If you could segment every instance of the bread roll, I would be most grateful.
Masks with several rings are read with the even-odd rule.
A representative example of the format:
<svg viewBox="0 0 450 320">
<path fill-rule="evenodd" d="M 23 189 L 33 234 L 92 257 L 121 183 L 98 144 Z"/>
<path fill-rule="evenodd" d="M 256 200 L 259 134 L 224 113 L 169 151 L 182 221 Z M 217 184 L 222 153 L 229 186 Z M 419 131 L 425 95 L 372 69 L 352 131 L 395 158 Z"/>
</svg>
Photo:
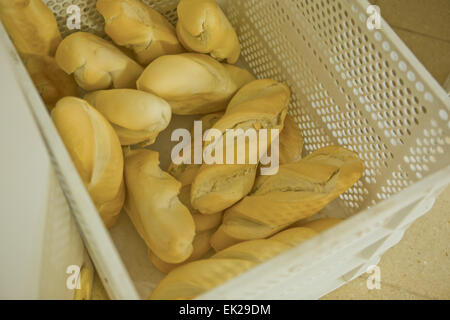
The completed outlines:
<svg viewBox="0 0 450 320">
<path fill-rule="evenodd" d="M 125 205 L 125 209 L 139 234 L 145 241 L 149 249 L 163 261 L 169 263 L 181 263 L 191 256 L 193 249 L 193 241 L 195 234 L 195 225 L 189 210 L 179 201 L 178 196 L 181 186 L 179 182 L 167 173 L 161 170 L 159 166 L 159 154 L 149 150 L 142 149 L 127 152 L 125 158 L 125 177 L 127 188 L 127 199 Z"/>
<path fill-rule="evenodd" d="M 226 210 L 221 230 L 234 239 L 247 240 L 265 238 L 284 228 L 298 220 L 307 218 L 318 212 L 357 182 L 363 173 L 364 167 L 358 155 L 342 147 L 336 146 L 329 146 L 314 152 L 296 164 L 288 164 L 280 167 L 278 174 L 273 176 L 260 176 L 256 181 L 252 191 L 248 196 L 234 206 Z"/>
<path fill-rule="evenodd" d="M 255 78 L 247 71 L 231 65 L 223 64 L 206 55 L 191 53 L 183 53 L 185 54 L 163 56 L 156 59 L 146 68 L 140 77 L 137 82 L 137 89 L 155 94 L 168 101 L 172 108 L 173 114 L 186 115 L 206 114 L 224 110 L 233 96 L 240 88 Z"/>
<path fill-rule="evenodd" d="M 56 20 L 51 10 L 40 0 L 0 0 L 0 18 L 6 30 L 10 36 L 21 56 L 28 55 L 53 56 L 62 39 L 58 28 Z"/>
<path fill-rule="evenodd" d="M 220 61 L 225 60 L 231 64 L 236 63 L 240 55 L 241 50 L 238 38 L 236 33 L 229 21 L 215 0 L 181 0 L 177 9 L 178 15 L 177 34 L 184 47 L 191 51 L 202 53 L 208 53 L 214 58 Z"/>
<path fill-rule="evenodd" d="M 84 100 L 72 97 L 65 97 L 58 102 L 52 112 L 52 118 L 57 129 L 100 215 L 107 227 L 111 227 L 117 220 L 124 203 L 125 193 L 123 178 L 123 168 L 124 164 L 121 146 L 114 130 L 104 117 Z"/>
<path fill-rule="evenodd" d="M 155 267 L 160 271 L 167 274 L 174 269 L 184 264 L 201 259 L 203 257 L 211 250 L 210 239 L 215 230 L 208 230 L 201 232 L 197 232 L 193 242 L 193 251 L 191 255 L 185 262 L 178 264 L 173 264 L 167 263 L 162 260 L 155 255 L 151 250 L 148 250 L 148 255 L 150 260 Z"/>
<path fill-rule="evenodd" d="M 170 272 L 158 285 L 152 293 L 149 299 L 158 300 L 167 300 L 192 299 L 220 285 L 259 264 L 270 259 L 315 236 L 316 234 L 313 230 L 305 228 L 293 228 L 285 231 L 267 240 L 255 240 L 240 243 L 216 254 L 209 259 L 192 262 L 179 267 Z"/>
<path fill-rule="evenodd" d="M 302 156 L 304 141 L 303 137 L 300 131 L 298 126 L 291 116 L 287 115 L 285 122 L 284 127 L 280 134 L 279 141 L 279 161 L 280 165 L 288 164 L 297 162 L 301 160 Z"/>
<path fill-rule="evenodd" d="M 78 89 L 73 77 L 67 74 L 59 68 L 54 58 L 49 56 L 27 55 L 23 57 L 24 59 L 24 64 L 27 69 L 30 76 L 48 109 L 52 110 L 57 102 L 64 97 L 71 96 L 77 96 L 78 92 Z"/>
<path fill-rule="evenodd" d="M 225 114 L 213 127 L 222 133 L 222 138 L 228 129 L 254 129 L 258 133 L 260 129 L 282 129 L 287 111 L 290 95 L 290 91 L 287 86 L 272 80 L 265 79 L 253 81 L 242 88 L 235 96 L 230 103 Z M 244 164 L 224 164 L 202 165 L 192 185 L 191 194 L 191 202 L 193 207 L 205 215 L 221 211 L 233 205 L 247 195 L 252 189 L 256 175 L 258 165 L 250 163 L 249 158 L 246 157 Z M 230 147 L 236 149 L 238 144 L 224 147 L 229 151 Z M 264 154 L 267 150 L 258 150 L 259 154 Z M 249 143 L 245 142 L 247 150 Z"/>
<path fill-rule="evenodd" d="M 152 94 L 132 89 L 115 89 L 111 90 L 103 90 L 90 93 L 84 98 L 110 121 L 118 136 L 122 145 L 125 146 L 139 144 L 142 146 L 147 146 L 153 144 L 160 133 L 168 127 L 172 116 L 170 105 L 162 99 Z"/>
<path fill-rule="evenodd" d="M 68 74 L 74 74 L 75 79 L 79 86 L 88 91 L 107 89 L 111 87 L 118 88 L 136 88 L 136 81 L 144 69 L 112 44 L 105 40 L 92 34 L 84 32 L 77 32 L 70 35 L 63 40 L 59 46 L 56 53 L 56 60 L 59 66 Z"/>
<path fill-rule="evenodd" d="M 96 5 L 97 9 L 103 16 L 105 20 L 105 32 L 117 45 L 126 47 L 130 49 L 134 52 L 137 62 L 145 66 L 155 59 L 164 55 L 181 53 L 185 51 L 177 39 L 175 28 L 171 25 L 167 19 L 147 5 L 138 0 L 98 0 Z"/>
</svg>

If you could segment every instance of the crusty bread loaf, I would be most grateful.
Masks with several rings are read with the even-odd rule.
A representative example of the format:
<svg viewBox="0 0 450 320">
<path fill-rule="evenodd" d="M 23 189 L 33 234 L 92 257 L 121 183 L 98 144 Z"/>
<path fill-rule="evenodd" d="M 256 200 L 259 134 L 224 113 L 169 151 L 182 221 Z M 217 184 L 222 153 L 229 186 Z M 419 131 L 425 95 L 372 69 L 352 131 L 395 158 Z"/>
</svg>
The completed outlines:
<svg viewBox="0 0 450 320">
<path fill-rule="evenodd" d="M 290 91 L 287 86 L 272 80 L 265 79 L 251 82 L 242 88 L 235 96 L 230 103 L 225 114 L 213 127 L 222 133 L 222 138 L 228 129 L 240 129 L 244 130 L 253 129 L 257 132 L 261 129 L 282 129 L 287 111 L 290 95 Z M 228 208 L 246 196 L 252 189 L 256 175 L 258 165 L 250 162 L 250 152 L 246 152 L 244 164 L 204 164 L 198 172 L 191 189 L 191 200 L 192 206 L 204 214 L 214 213 Z M 235 161 L 238 151 L 238 144 L 235 140 L 234 145 L 228 146 L 224 143 L 225 147 L 224 158 L 231 148 L 235 148 Z M 250 143 L 255 143 L 259 145 L 258 141 L 249 142 L 245 140 L 245 147 L 247 151 Z M 267 150 L 257 150 L 260 155 L 264 154 Z"/>
<path fill-rule="evenodd" d="M 96 207 L 106 226 L 111 227 L 116 221 L 124 204 L 125 192 L 123 178 L 123 168 L 124 164 L 121 146 L 118 138 L 112 127 L 104 117 L 84 100 L 72 97 L 66 97 L 59 101 L 52 112 L 53 121 Z"/>
<path fill-rule="evenodd" d="M 184 264 L 201 259 L 211 250 L 210 239 L 215 230 L 213 229 L 200 232 L 197 231 L 196 235 L 193 241 L 193 251 L 191 255 L 185 262 L 178 264 L 171 264 L 163 261 L 149 249 L 148 254 L 150 260 L 155 267 L 160 271 L 164 273 L 168 273 L 174 269 Z"/>
<path fill-rule="evenodd" d="M 226 16 L 216 2 L 216 0 L 181 0 L 177 9 L 178 15 L 177 34 L 184 47 L 191 51 L 202 53 L 208 53 L 214 58 L 220 61 L 225 60 L 231 64 L 235 64 L 240 55 L 241 50 L 238 38 L 236 33 Z"/>
<path fill-rule="evenodd" d="M 166 129 L 170 122 L 172 115 L 170 105 L 162 99 L 152 94 L 132 89 L 114 89 L 97 91 L 85 95 L 85 99 L 110 121 L 118 136 L 122 145 L 125 146 L 139 144 L 142 146 L 147 146 L 153 144 L 160 132 Z"/>
<path fill-rule="evenodd" d="M 280 166 L 278 174 L 273 176 L 260 176 L 256 181 L 252 191 L 248 196 L 234 206 L 226 210 L 221 228 L 222 232 L 235 239 L 246 240 L 265 238 L 299 220 L 307 218 L 318 212 L 329 203 L 356 183 L 362 175 L 364 168 L 363 163 L 357 154 L 339 146 L 329 146 L 316 151 L 297 163 Z"/>
<path fill-rule="evenodd" d="M 160 57 L 153 61 L 144 71 L 137 82 L 137 89 L 148 92 L 153 93 L 168 101 L 172 108 L 173 114 L 186 115 L 206 114 L 224 110 L 233 96 L 241 87 L 255 79 L 248 71 L 234 66 L 220 63 L 207 55 L 192 53 L 184 53 L 177 55 L 169 55 Z"/>
<path fill-rule="evenodd" d="M 317 233 L 310 229 L 306 228 L 294 228 L 282 232 L 269 239 L 243 242 L 217 253 L 209 259 L 196 261 L 180 266 L 169 273 L 158 285 L 151 295 L 149 299 L 163 300 L 192 299 L 214 288 L 235 277 L 260 263 L 266 261 L 315 236 Z"/>
<path fill-rule="evenodd" d="M 302 156 L 304 141 L 303 137 L 300 131 L 298 126 L 295 122 L 291 116 L 287 115 L 285 122 L 284 127 L 280 134 L 279 139 L 279 164 L 282 165 L 297 162 L 301 160 Z"/>
<path fill-rule="evenodd" d="M 199 171 L 191 188 L 191 202 L 193 207 L 203 214 L 213 214 L 222 211 L 231 206 L 247 195 L 251 190 L 255 180 L 257 169 L 257 165 L 248 164 L 238 165 L 232 165 L 221 164 L 217 165 L 203 165 Z"/>
<path fill-rule="evenodd" d="M 0 18 L 6 30 L 12 39 L 18 51 L 22 55 L 30 55 L 53 56 L 62 39 L 58 28 L 56 20 L 51 10 L 40 0 L 0 0 Z"/>
<path fill-rule="evenodd" d="M 67 74 L 59 68 L 54 58 L 49 56 L 29 55 L 24 55 L 23 60 L 24 64 L 27 69 L 29 74 L 48 109 L 52 110 L 57 102 L 64 97 L 71 96 L 77 96 L 78 92 L 78 89 L 73 77 Z"/>
<path fill-rule="evenodd" d="M 70 35 L 63 40 L 56 51 L 56 60 L 59 66 L 68 74 L 74 74 L 75 79 L 79 86 L 88 91 L 107 89 L 111 87 L 118 88 L 136 88 L 136 81 L 144 69 L 111 43 L 95 35 L 84 32 L 77 32 Z"/>
<path fill-rule="evenodd" d="M 138 0 L 98 0 L 96 5 L 97 9 L 103 16 L 105 20 L 105 32 L 117 45 L 127 47 L 133 51 L 137 62 L 146 67 L 150 62 L 159 57 L 164 55 L 181 53 L 185 51 L 178 40 L 175 29 L 165 17 L 147 5 Z"/>
<path fill-rule="evenodd" d="M 159 164 L 159 153 L 144 149 L 140 149 L 132 151 L 127 151 L 125 157 L 125 179 L 127 187 L 127 197 L 125 205 L 125 209 L 139 234 L 143 238 L 147 245 L 158 258 L 168 263 L 181 263 L 191 256 L 193 249 L 192 243 L 195 235 L 195 225 L 189 210 L 179 201 L 178 196 L 181 185 L 175 178 L 160 169 Z"/>
</svg>

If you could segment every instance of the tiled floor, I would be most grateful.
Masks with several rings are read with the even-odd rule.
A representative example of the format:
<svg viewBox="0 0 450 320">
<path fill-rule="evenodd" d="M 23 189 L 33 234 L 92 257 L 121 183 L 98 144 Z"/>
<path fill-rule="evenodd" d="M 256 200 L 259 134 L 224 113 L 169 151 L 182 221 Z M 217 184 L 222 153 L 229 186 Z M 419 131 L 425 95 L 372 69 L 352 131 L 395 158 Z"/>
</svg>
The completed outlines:
<svg viewBox="0 0 450 320">
<path fill-rule="evenodd" d="M 381 290 L 367 290 L 367 274 L 351 282 L 328 295 L 323 299 L 450 299 L 450 187 L 440 197 L 431 211 L 426 215 L 414 223 L 400 243 L 385 254 L 379 265 L 381 272 Z M 375 0 L 371 2 L 379 5 L 384 19 L 392 26 L 399 36 L 438 81 L 442 85 L 450 74 L 450 0 Z"/>
<path fill-rule="evenodd" d="M 366 285 L 367 275 L 362 276 L 328 295 L 323 299 L 450 299 L 450 187 L 440 197 L 431 211 L 412 225 L 401 242 L 384 255 L 379 265 L 381 272 L 381 290 L 368 290 Z M 450 74 L 450 0 L 374 0 L 370 2 L 380 6 L 381 14 L 441 85 Z M 106 294 L 97 278 L 93 298 L 98 299 L 106 298 Z"/>
</svg>

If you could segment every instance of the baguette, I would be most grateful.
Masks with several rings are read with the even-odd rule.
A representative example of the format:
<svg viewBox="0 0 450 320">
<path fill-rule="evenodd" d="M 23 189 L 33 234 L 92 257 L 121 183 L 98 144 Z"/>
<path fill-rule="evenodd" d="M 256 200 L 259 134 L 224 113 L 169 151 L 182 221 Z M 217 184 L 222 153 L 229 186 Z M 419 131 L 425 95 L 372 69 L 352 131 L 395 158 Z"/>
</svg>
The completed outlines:
<svg viewBox="0 0 450 320">
<path fill-rule="evenodd" d="M 166 100 L 171 105 L 173 113 L 179 115 L 195 115 L 212 113 L 224 110 L 233 96 L 240 88 L 255 78 L 247 71 L 231 65 L 223 64 L 206 55 L 193 53 L 184 53 L 177 55 L 169 55 L 160 57 L 153 61 L 144 71 L 137 82 L 137 89 L 155 94 Z"/>
<path fill-rule="evenodd" d="M 12 40 L 19 53 L 22 57 L 25 55 L 54 56 L 56 50 L 62 39 L 61 35 L 58 28 L 56 20 L 51 10 L 40 0 L 0 0 L 0 18 L 5 28 Z"/>
<path fill-rule="evenodd" d="M 136 88 L 136 81 L 142 72 L 143 68 L 119 49 L 109 42 L 92 34 L 84 32 L 77 32 L 70 35 L 63 40 L 56 51 L 56 60 L 59 66 L 68 74 L 73 74 L 78 85 L 82 88 L 88 91 L 102 90 L 112 87 L 117 89 L 124 88 Z"/>
<path fill-rule="evenodd" d="M 316 231 L 306 228 L 294 228 L 282 232 L 269 239 L 243 242 L 217 253 L 209 259 L 192 262 L 179 267 L 170 272 L 158 285 L 152 293 L 149 299 L 156 300 L 167 300 L 192 299 L 218 286 L 257 265 L 272 258 L 317 235 Z"/>
<path fill-rule="evenodd" d="M 125 205 L 125 210 L 132 221 L 137 231 L 146 243 L 149 249 L 163 261 L 169 263 L 180 263 L 188 259 L 193 251 L 193 242 L 195 234 L 195 225 L 189 210 L 179 201 L 178 196 L 181 187 L 181 183 L 167 173 L 161 170 L 159 166 L 159 153 L 144 149 L 125 152 L 125 177 L 127 188 L 127 199 Z"/>
<path fill-rule="evenodd" d="M 191 51 L 202 53 L 208 53 L 214 58 L 220 61 L 226 60 L 230 64 L 236 63 L 240 55 L 241 50 L 239 41 L 236 33 L 226 16 L 218 5 L 215 0 L 181 0 L 177 9 L 178 15 L 177 34 L 181 42 L 185 48 Z"/>
<path fill-rule="evenodd" d="M 122 150 L 116 134 L 107 120 L 84 100 L 72 97 L 65 97 L 58 102 L 52 112 L 52 119 L 74 163 L 76 168 L 90 195 L 104 223 L 108 227 L 113 226 L 117 220 L 125 200 L 125 191 L 123 179 L 123 159 Z"/>
<path fill-rule="evenodd" d="M 259 129 L 282 129 L 287 111 L 290 95 L 290 91 L 287 86 L 272 80 L 265 79 L 253 81 L 242 88 L 235 96 L 230 103 L 225 114 L 213 127 L 222 133 L 222 139 L 228 129 L 255 129 L 258 133 Z M 246 196 L 251 190 L 255 180 L 258 164 L 250 163 L 248 156 L 243 164 L 224 164 L 202 165 L 192 185 L 191 194 L 191 202 L 193 207 L 205 215 L 225 210 Z M 228 152 L 230 147 L 236 149 L 237 143 L 231 146 L 225 146 Z M 259 155 L 264 154 L 267 150 L 258 150 Z M 245 142 L 246 149 L 249 143 Z"/>
<path fill-rule="evenodd" d="M 145 66 L 160 56 L 181 53 L 185 51 L 177 39 L 175 28 L 171 25 L 167 19 L 147 5 L 138 0 L 98 0 L 96 5 L 97 9 L 103 16 L 105 20 L 105 33 L 118 45 L 131 49 L 134 53 L 136 61 Z"/>
<path fill-rule="evenodd" d="M 115 89 L 111 90 L 103 90 L 89 93 L 84 98 L 110 121 L 120 140 L 122 146 L 126 146 L 138 144 L 142 146 L 147 146 L 153 144 L 160 133 L 168 127 L 172 116 L 170 105 L 162 99 L 149 93 L 131 89 Z"/>
<path fill-rule="evenodd" d="M 364 167 L 358 155 L 344 148 L 336 146 L 330 146 L 316 151 L 297 163 L 280 166 L 279 173 L 273 176 L 262 176 L 258 177 L 251 193 L 236 205 L 226 210 L 220 230 L 234 239 L 243 240 L 248 240 L 264 238 L 269 236 L 299 220 L 307 218 L 318 212 L 357 182 L 363 173 Z"/>
<path fill-rule="evenodd" d="M 215 230 L 206 230 L 208 231 L 198 232 L 197 233 L 193 241 L 193 251 L 191 255 L 187 260 L 182 263 L 176 264 L 171 264 L 163 261 L 149 249 L 148 252 L 149 259 L 156 268 L 163 273 L 168 273 L 174 269 L 180 266 L 190 262 L 198 260 L 202 258 L 211 250 L 210 239 Z"/>
</svg>

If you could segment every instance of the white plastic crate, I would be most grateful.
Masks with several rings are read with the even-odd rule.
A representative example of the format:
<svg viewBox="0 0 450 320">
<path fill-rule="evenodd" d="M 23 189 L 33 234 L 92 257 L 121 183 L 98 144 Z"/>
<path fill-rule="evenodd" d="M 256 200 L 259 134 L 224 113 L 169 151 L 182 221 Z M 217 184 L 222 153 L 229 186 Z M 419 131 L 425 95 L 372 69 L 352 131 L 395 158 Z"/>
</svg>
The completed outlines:
<svg viewBox="0 0 450 320">
<path fill-rule="evenodd" d="M 260 78 L 271 78 L 288 83 L 293 93 L 289 111 L 298 123 L 305 138 L 305 148 L 307 153 L 329 144 L 340 144 L 359 153 L 366 167 L 363 179 L 323 211 L 321 216 L 346 217 L 346 221 L 311 240 L 249 271 L 201 297 L 207 299 L 316 299 L 365 272 L 369 266 L 377 264 L 382 254 L 399 241 L 411 223 L 430 209 L 436 197 L 450 181 L 450 159 L 448 155 L 450 144 L 450 99 L 440 86 L 384 21 L 381 30 L 370 31 L 366 26 L 368 2 L 364 0 L 230 0 L 221 2 L 241 41 L 243 54 L 240 63 Z M 63 189 L 81 230 L 86 244 L 108 292 L 112 298 L 125 299 L 146 298 L 162 275 L 148 262 L 144 243 L 140 240 L 127 217 L 123 213 L 118 225 L 109 232 L 103 226 L 37 93 L 14 52 L 10 58 L 16 67 L 21 86 L 46 142 Z M 82 29 L 104 36 L 101 17 L 95 9 L 95 1 L 85 0 L 44 0 L 55 13 L 64 36 L 70 32 L 66 29 L 67 6 L 77 4 L 82 11 Z M 175 23 L 177 0 L 145 0 Z M 169 146 L 159 143 L 151 148 L 161 151 L 163 166 L 167 166 Z M 188 124 L 186 118 L 176 117 L 169 129 Z M 14 51 L 2 28 L 1 41 Z M 167 139 L 168 131 L 159 140 Z"/>
</svg>

